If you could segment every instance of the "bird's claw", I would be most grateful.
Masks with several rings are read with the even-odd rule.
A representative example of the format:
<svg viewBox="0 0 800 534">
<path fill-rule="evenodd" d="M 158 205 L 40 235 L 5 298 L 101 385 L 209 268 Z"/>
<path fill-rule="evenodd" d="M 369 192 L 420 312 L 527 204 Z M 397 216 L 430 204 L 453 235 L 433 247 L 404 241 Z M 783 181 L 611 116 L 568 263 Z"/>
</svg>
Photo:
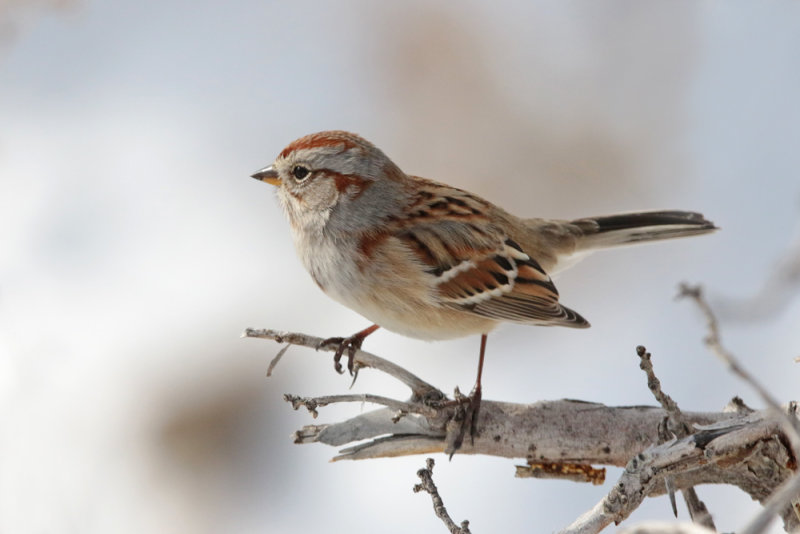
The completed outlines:
<svg viewBox="0 0 800 534">
<path fill-rule="evenodd" d="M 351 376 L 354 376 L 354 360 L 356 351 L 361 348 L 365 337 L 358 334 L 348 337 L 334 337 L 325 339 L 318 345 L 317 349 L 327 346 L 336 345 L 337 347 L 334 356 L 334 369 L 341 375 L 344 371 L 341 362 L 342 357 L 346 349 L 348 355 L 347 368 Z"/>
<path fill-rule="evenodd" d="M 477 426 L 478 418 L 482 397 L 482 391 L 480 386 L 476 385 L 467 397 L 463 396 L 456 387 L 455 399 L 451 401 L 444 401 L 441 405 L 455 406 L 455 412 L 451 421 L 453 432 L 452 437 L 448 438 L 449 443 L 446 448 L 445 452 L 448 453 L 451 459 L 455 452 L 460 449 L 463 443 L 465 437 L 468 431 L 472 445 L 477 434 Z"/>
</svg>

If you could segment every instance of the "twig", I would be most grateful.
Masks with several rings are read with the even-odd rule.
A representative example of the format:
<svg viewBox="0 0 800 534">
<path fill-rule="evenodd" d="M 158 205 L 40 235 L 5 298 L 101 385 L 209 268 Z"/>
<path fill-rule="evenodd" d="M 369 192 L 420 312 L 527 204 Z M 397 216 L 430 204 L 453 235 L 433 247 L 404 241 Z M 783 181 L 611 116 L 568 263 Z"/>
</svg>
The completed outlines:
<svg viewBox="0 0 800 534">
<path fill-rule="evenodd" d="M 405 384 L 412 390 L 413 398 L 418 399 L 438 400 L 444 398 L 444 394 L 436 388 L 405 369 L 389 361 L 368 352 L 358 349 L 355 356 L 355 363 L 361 367 L 368 367 L 385 373 L 395 378 Z M 300 333 L 284 332 L 268 329 L 256 329 L 248 328 L 243 332 L 242 337 L 270 339 L 280 343 L 310 347 L 320 351 L 335 352 L 335 346 L 320 346 L 325 339 L 318 337 Z"/>
<path fill-rule="evenodd" d="M 692 520 L 693 522 L 711 530 L 716 530 L 713 519 L 706 506 L 699 498 L 693 486 L 682 491 L 685 500 Z"/>
<path fill-rule="evenodd" d="M 357 402 L 379 404 L 400 412 L 407 413 L 416 413 L 426 416 L 433 417 L 437 415 L 437 410 L 421 403 L 411 403 L 399 401 L 385 397 L 371 394 L 358 394 L 334 395 L 309 398 L 300 397 L 295 395 L 285 394 L 283 399 L 291 404 L 295 410 L 302 406 L 308 410 L 315 419 L 318 415 L 317 408 L 326 406 L 330 404 L 344 402 Z"/>
<path fill-rule="evenodd" d="M 679 298 L 689 298 L 694 301 L 706 318 L 709 334 L 704 341 L 714 354 L 724 362 L 730 370 L 753 388 L 767 405 L 777 414 L 782 414 L 788 425 L 789 434 L 793 436 L 796 451 L 797 445 L 800 441 L 800 422 L 795 418 L 791 418 L 787 416 L 777 400 L 745 369 L 739 363 L 732 353 L 722 345 L 718 322 L 712 309 L 703 296 L 701 286 L 691 286 L 684 283 L 679 286 Z"/>
<path fill-rule="evenodd" d="M 703 296 L 701 286 L 691 286 L 684 283 L 679 286 L 679 297 L 687 297 L 692 299 L 706 317 L 709 333 L 705 341 L 714 354 L 722 360 L 730 370 L 753 388 L 767 405 L 771 411 L 780 417 L 787 437 L 791 443 L 794 456 L 795 470 L 800 452 L 800 423 L 794 410 L 785 411 L 774 397 L 741 365 L 731 352 L 722 345 L 718 321 L 712 309 Z M 788 506 L 792 506 L 800 494 L 800 473 L 786 481 L 786 482 L 768 498 L 763 508 L 749 524 L 742 530 L 740 534 L 757 534 L 764 532 L 773 518 Z"/>
<path fill-rule="evenodd" d="M 276 366 L 279 362 L 283 356 L 292 345 L 287 343 L 277 354 L 270 362 L 267 371 L 266 376 L 271 377 L 273 371 Z"/>
<path fill-rule="evenodd" d="M 682 420 L 682 413 L 676 402 L 667 394 L 662 390 L 660 381 L 655 374 L 652 363 L 651 355 L 644 346 L 640 345 L 636 347 L 637 354 L 640 358 L 640 368 L 646 373 L 648 380 L 647 384 L 656 399 L 665 411 L 671 424 L 669 430 L 676 433 L 681 432 L 686 433 L 689 429 Z"/>
<path fill-rule="evenodd" d="M 415 493 L 424 491 L 431 495 L 434 509 L 436 516 L 441 519 L 452 534 L 470 534 L 469 525 L 469 520 L 462 521 L 460 526 L 454 522 L 447 511 L 442 499 L 432 478 L 432 472 L 434 465 L 434 461 L 431 457 L 426 460 L 426 467 L 417 471 L 417 475 L 420 479 L 422 483 L 417 484 L 412 488 Z"/>
<path fill-rule="evenodd" d="M 669 433 L 672 432 L 677 438 L 682 438 L 690 434 L 690 428 L 676 402 L 662 390 L 661 384 L 654 371 L 651 355 L 644 346 L 640 345 L 635 348 L 640 359 L 640 368 L 645 371 L 648 379 L 648 388 L 667 413 L 666 424 L 659 428 L 660 442 L 665 442 L 670 439 Z M 692 520 L 712 530 L 716 530 L 714 523 L 705 505 L 699 498 L 694 487 L 681 490 Z M 670 477 L 666 477 L 664 482 L 668 493 L 674 516 L 677 517 L 677 508 L 675 500 L 674 486 Z"/>
</svg>

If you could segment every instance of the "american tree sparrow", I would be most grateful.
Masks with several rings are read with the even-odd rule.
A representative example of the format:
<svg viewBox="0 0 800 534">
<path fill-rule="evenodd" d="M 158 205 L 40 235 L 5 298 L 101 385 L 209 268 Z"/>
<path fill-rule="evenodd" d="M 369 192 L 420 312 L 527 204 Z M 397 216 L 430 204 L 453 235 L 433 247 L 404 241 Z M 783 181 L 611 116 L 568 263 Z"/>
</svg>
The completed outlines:
<svg viewBox="0 0 800 534">
<path fill-rule="evenodd" d="M 520 218 L 467 191 L 419 177 L 407 175 L 378 148 L 358 135 L 342 131 L 326 131 L 305 136 L 289 144 L 271 165 L 255 173 L 252 177 L 277 186 L 277 195 L 289 221 L 297 253 L 318 286 L 330 296 L 376 324 L 349 337 L 326 340 L 339 344 L 334 364 L 341 373 L 340 357 L 348 349 L 351 373 L 355 351 L 378 326 L 411 337 L 432 340 L 482 334 L 478 375 L 472 398 L 480 402 L 480 380 L 487 334 L 501 322 L 586 328 L 590 325 L 581 315 L 559 303 L 559 294 L 550 276 L 587 252 L 618 245 L 697 235 L 717 229 L 699 213 L 680 211 L 652 211 L 568 220 Z"/>
</svg>

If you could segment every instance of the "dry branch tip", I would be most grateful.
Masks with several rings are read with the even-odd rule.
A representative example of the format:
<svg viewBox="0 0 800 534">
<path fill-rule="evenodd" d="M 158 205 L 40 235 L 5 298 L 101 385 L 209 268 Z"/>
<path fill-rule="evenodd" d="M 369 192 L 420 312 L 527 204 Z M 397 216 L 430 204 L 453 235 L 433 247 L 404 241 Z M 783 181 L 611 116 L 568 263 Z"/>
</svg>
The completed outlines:
<svg viewBox="0 0 800 534">
<path fill-rule="evenodd" d="M 285 401 L 291 403 L 294 410 L 297 410 L 301 407 L 305 407 L 312 416 L 315 420 L 318 416 L 317 408 L 321 405 L 314 398 L 306 398 L 286 393 L 283 397 Z"/>
<path fill-rule="evenodd" d="M 432 471 L 435 464 L 433 458 L 427 458 L 425 467 L 417 471 L 417 475 L 421 481 L 419 484 L 415 484 L 413 488 L 413 492 L 418 493 L 423 491 L 428 493 L 431 497 L 436 516 L 440 518 L 452 534 L 470 534 L 469 525 L 469 521 L 465 520 L 461 522 L 460 526 L 454 522 L 447 511 L 442 499 L 432 477 L 433 475 Z"/>
</svg>

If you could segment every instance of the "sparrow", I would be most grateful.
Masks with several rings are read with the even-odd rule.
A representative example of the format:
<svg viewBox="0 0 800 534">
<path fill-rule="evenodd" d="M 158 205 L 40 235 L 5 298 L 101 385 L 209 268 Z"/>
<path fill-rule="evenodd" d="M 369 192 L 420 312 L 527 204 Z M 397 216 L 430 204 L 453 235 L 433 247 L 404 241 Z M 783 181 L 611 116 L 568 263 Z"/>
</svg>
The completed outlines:
<svg viewBox="0 0 800 534">
<path fill-rule="evenodd" d="M 590 323 L 577 312 L 561 304 L 551 276 L 595 250 L 636 243 L 699 235 L 718 229 L 699 213 L 675 210 L 638 212 L 568 220 L 517 217 L 475 194 L 452 186 L 405 173 L 375 145 L 355 134 L 343 131 L 325 131 L 298 138 L 281 151 L 274 162 L 251 176 L 277 187 L 277 196 L 287 217 L 297 254 L 314 281 L 329 296 L 375 323 L 351 336 L 326 340 L 339 345 L 334 358 L 336 371 L 342 372 L 340 358 L 348 350 L 348 367 L 352 375 L 354 351 L 379 327 L 413 338 L 439 340 L 477 334 L 481 335 L 477 381 L 471 395 L 476 417 L 481 394 L 481 377 L 488 333 L 501 323 L 588 328 Z"/>
</svg>

